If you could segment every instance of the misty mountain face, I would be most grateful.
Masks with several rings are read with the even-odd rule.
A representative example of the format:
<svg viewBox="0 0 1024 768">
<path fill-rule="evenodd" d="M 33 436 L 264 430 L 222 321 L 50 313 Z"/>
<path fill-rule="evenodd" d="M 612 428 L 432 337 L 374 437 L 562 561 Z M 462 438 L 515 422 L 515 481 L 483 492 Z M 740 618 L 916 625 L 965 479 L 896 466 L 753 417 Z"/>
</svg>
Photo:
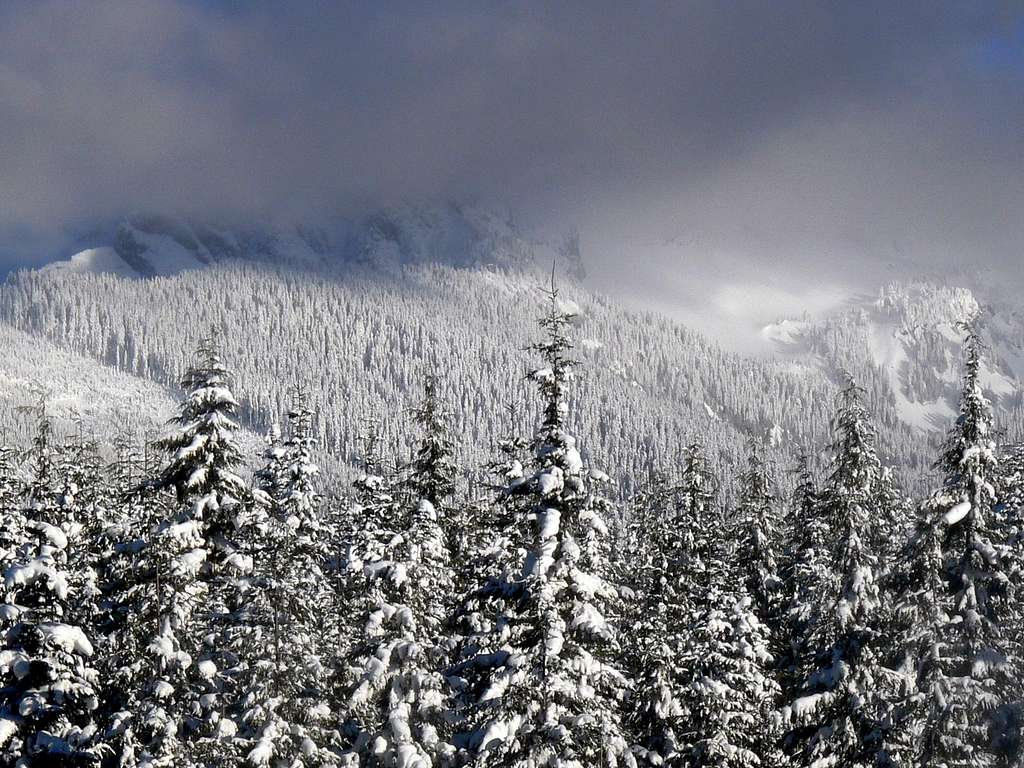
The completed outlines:
<svg viewBox="0 0 1024 768">
<path fill-rule="evenodd" d="M 507 268 L 531 264 L 539 256 L 559 258 L 558 252 L 525 240 L 509 217 L 486 208 L 451 203 L 440 206 L 407 207 L 378 212 L 358 219 L 341 219 L 328 226 L 293 226 L 278 228 L 262 225 L 224 225 L 201 220 L 149 213 L 132 215 L 88 238 L 83 253 L 99 252 L 103 258 L 93 257 L 92 270 L 148 277 L 173 275 L 188 269 L 201 268 L 231 260 L 243 260 L 319 270 L 344 269 L 359 265 L 390 272 L 409 265 L 439 263 L 462 269 L 489 266 Z M 74 258 L 57 268 L 67 268 L 76 263 Z M 79 257 L 79 272 L 87 268 Z"/>
<path fill-rule="evenodd" d="M 578 239 L 552 244 L 529 241 L 508 217 L 480 207 L 452 205 L 399 209 L 319 228 L 223 227 L 166 216 L 133 215 L 69 260 L 14 274 L 0 289 L 0 319 L 18 332 L 46 341 L 52 348 L 176 392 L 178 378 L 199 339 L 213 331 L 237 377 L 236 390 L 247 426 L 260 433 L 282 418 L 295 385 L 310 391 L 319 440 L 340 467 L 359 455 L 359 435 L 374 425 L 395 461 L 408 459 L 406 409 L 419 397 L 427 374 L 439 377 L 438 392 L 455 423 L 465 466 L 484 466 L 501 437 L 531 434 L 536 417 L 523 380 L 533 362 L 529 351 L 553 263 L 564 293 L 579 306 L 574 351 L 582 363 L 572 396 L 583 448 L 635 483 L 680 461 L 681 449 L 698 436 L 723 470 L 741 462 L 750 438 L 769 440 L 781 465 L 825 441 L 836 393 L 849 373 L 866 389 L 880 429 L 882 453 L 914 482 L 929 469 L 920 442 L 935 443 L 954 415 L 960 374 L 960 323 L 980 308 L 970 291 L 929 285 L 891 286 L 829 318 L 783 320 L 763 330 L 778 352 L 772 359 L 755 359 L 725 351 L 711 340 L 653 313 L 632 311 L 585 288 Z M 1020 422 L 1018 314 L 990 311 L 989 333 L 995 353 L 985 372 L 986 384 L 1008 424 Z M 169 417 L 166 403 L 154 399 L 147 405 L 154 423 Z M 96 417 L 96 431 L 111 434 L 110 418 Z"/>
</svg>

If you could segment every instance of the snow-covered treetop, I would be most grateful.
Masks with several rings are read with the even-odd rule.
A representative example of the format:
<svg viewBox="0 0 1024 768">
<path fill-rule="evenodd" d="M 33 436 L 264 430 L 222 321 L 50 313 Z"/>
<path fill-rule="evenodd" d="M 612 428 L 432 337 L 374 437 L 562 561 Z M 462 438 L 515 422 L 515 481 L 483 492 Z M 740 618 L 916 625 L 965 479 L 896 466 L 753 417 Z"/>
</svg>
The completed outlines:
<svg viewBox="0 0 1024 768">
<path fill-rule="evenodd" d="M 833 426 L 835 437 L 832 447 L 832 470 L 828 480 L 828 486 L 832 493 L 840 491 L 859 498 L 872 493 L 881 475 L 881 465 L 875 449 L 875 430 L 864 404 L 865 391 L 851 379 L 840 394 Z"/>
<path fill-rule="evenodd" d="M 970 326 L 965 344 L 965 366 L 959 415 L 947 438 L 935 468 L 945 472 L 947 491 L 965 491 L 967 486 L 990 482 L 997 464 L 993 432 L 993 420 L 991 404 L 983 392 L 981 381 L 981 374 L 984 345 L 976 328 Z"/>
<path fill-rule="evenodd" d="M 563 432 L 568 408 L 565 391 L 565 385 L 573 379 L 573 369 L 578 363 L 570 355 L 573 346 L 569 338 L 568 329 L 577 312 L 575 306 L 567 307 L 560 300 L 557 288 L 553 285 L 548 294 L 550 305 L 549 312 L 538 321 L 548 336 L 545 340 L 531 345 L 531 349 L 540 353 L 546 365 L 533 371 L 530 376 L 539 386 L 544 402 L 540 439 L 561 442 L 559 435 Z"/>
<path fill-rule="evenodd" d="M 450 419 L 443 409 L 438 396 L 437 377 L 430 373 L 424 381 L 424 399 L 413 412 L 414 420 L 420 431 L 420 438 L 408 483 L 413 492 L 421 499 L 436 507 L 454 493 L 457 470 L 453 460 L 454 449 L 448 424 Z"/>
<path fill-rule="evenodd" d="M 218 505 L 227 499 L 238 500 L 246 494 L 246 486 L 233 470 L 242 464 L 242 456 L 235 437 L 239 425 L 236 419 L 238 404 L 230 389 L 231 375 L 221 358 L 215 340 L 209 337 L 201 342 L 192 365 L 186 371 L 181 383 L 185 396 L 178 415 L 170 420 L 171 432 L 155 444 L 167 454 L 167 460 L 158 477 L 152 484 L 156 488 L 174 488 L 179 499 L 213 497 Z"/>
</svg>

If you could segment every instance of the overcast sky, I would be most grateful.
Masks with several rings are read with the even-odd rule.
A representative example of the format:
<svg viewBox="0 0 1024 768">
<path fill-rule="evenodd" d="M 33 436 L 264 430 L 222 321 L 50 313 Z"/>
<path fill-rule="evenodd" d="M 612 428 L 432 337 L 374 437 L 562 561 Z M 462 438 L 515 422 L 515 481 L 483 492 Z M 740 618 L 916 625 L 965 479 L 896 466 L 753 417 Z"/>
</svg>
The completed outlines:
<svg viewBox="0 0 1024 768">
<path fill-rule="evenodd" d="M 816 302 L 849 276 L 967 260 L 1001 270 L 1019 269 L 1024 217 L 1024 15 L 1019 2 L 764 2 L 338 3 L 4 0 L 0 13 L 0 260 L 34 261 L 67 229 L 136 209 L 312 218 L 414 199 L 483 197 L 503 201 L 540 229 L 580 229 L 597 283 L 629 291 L 671 309 L 703 278 L 729 293 L 748 275 L 790 274 L 789 288 L 813 275 Z"/>
</svg>

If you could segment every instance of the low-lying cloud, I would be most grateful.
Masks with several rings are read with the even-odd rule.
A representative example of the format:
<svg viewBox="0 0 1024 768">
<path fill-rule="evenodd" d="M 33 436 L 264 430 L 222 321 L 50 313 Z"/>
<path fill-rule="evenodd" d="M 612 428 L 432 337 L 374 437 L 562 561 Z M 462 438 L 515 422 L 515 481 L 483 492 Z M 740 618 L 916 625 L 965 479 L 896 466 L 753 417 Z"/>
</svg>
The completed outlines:
<svg viewBox="0 0 1024 768">
<path fill-rule="evenodd" d="M 580 227 L 596 273 L 607 281 L 626 272 L 640 286 L 687 259 L 715 258 L 742 265 L 839 263 L 860 252 L 875 263 L 970 259 L 1003 267 L 1016 263 L 1024 198 L 1024 63 L 1018 55 L 1024 31 L 1016 3 L 890 2 L 394 3 L 70 2 L 7 2 L 0 6 L 0 247 L 7 260 L 33 260 L 56 236 L 139 208 L 218 216 L 310 218 L 357 211 L 410 199 L 480 197 L 502 200 L 542 227 Z"/>
</svg>

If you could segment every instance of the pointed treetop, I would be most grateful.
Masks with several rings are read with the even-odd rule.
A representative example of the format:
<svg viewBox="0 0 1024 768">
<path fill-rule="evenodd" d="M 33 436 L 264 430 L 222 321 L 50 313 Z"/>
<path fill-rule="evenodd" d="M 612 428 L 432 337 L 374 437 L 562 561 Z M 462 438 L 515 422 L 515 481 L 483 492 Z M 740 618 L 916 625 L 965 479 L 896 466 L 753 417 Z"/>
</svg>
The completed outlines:
<svg viewBox="0 0 1024 768">
<path fill-rule="evenodd" d="M 420 430 L 420 438 L 412 464 L 412 471 L 408 484 L 415 494 L 435 507 L 441 504 L 454 493 L 457 470 L 453 461 L 454 447 L 450 436 L 449 417 L 443 408 L 438 393 L 438 380 L 435 374 L 431 373 L 426 376 L 424 383 L 424 398 L 413 411 L 413 418 Z"/>
</svg>

